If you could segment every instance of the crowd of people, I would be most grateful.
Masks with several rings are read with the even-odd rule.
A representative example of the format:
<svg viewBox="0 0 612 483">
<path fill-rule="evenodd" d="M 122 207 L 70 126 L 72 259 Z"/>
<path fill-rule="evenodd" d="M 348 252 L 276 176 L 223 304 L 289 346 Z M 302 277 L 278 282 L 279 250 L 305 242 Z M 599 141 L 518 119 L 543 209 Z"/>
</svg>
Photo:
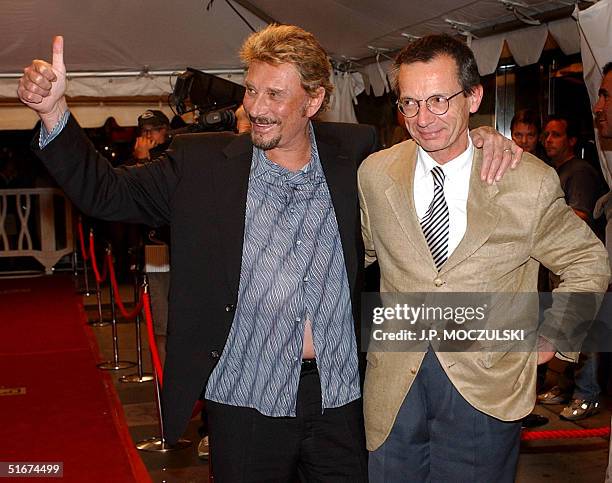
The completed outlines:
<svg viewBox="0 0 612 483">
<path fill-rule="evenodd" d="M 548 162 L 557 172 L 566 203 L 593 231 L 605 243 L 605 230 L 602 218 L 596 219 L 594 213 L 596 202 L 607 193 L 608 189 L 600 170 L 592 163 L 578 157 L 576 151 L 579 139 L 576 120 L 565 116 L 548 116 L 542 130 L 539 114 L 532 110 L 526 109 L 516 113 L 511 122 L 512 139 L 526 151 Z M 568 420 L 578 420 L 587 418 L 598 412 L 601 389 L 598 380 L 598 367 L 599 353 L 582 353 L 577 364 L 568 364 L 555 385 L 544 391 L 546 365 L 540 367 L 538 402 L 542 404 L 567 404 L 560 413 L 560 418 Z M 559 276 L 545 270 L 545 275 L 538 287 L 541 292 L 550 292 L 559 286 Z M 528 419 L 527 423 L 534 424 L 535 419 Z M 540 424 L 548 421 L 540 418 Z"/>
<path fill-rule="evenodd" d="M 135 143 L 133 167 L 114 170 L 86 137 L 66 104 L 62 37 L 54 38 L 52 62 L 36 60 L 26 68 L 17 89 L 21 101 L 39 114 L 42 124 L 35 138 L 35 153 L 81 211 L 96 218 L 171 227 L 171 273 L 162 405 L 168 443 L 173 444 L 182 435 L 198 397 L 206 400 L 213 471 L 218 482 L 275 481 L 468 481 L 514 481 L 519 454 L 520 420 L 530 413 L 536 400 L 537 367 L 556 356 L 579 364 L 579 346 L 567 351 L 544 331 L 532 351 L 513 351 L 506 346 L 484 345 L 477 351 L 440 351 L 432 341 L 410 351 L 377 350 L 368 352 L 366 365 L 361 363 L 359 333 L 370 324 L 360 302 L 365 264 L 379 263 L 381 293 L 426 293 L 440 301 L 456 292 L 504 293 L 506 302 L 489 308 L 489 319 L 505 330 L 530 315 L 529 308 L 518 304 L 523 293 L 537 291 L 539 265 L 547 267 L 554 292 L 605 293 L 611 278 L 607 251 L 594 232 L 593 205 L 604 189 L 594 168 L 574 156 L 575 137 L 570 119 L 549 118 L 540 137 L 534 113 L 519 113 L 513 125 L 514 144 L 490 128 L 468 129 L 470 115 L 477 113 L 484 93 L 473 54 L 463 42 L 446 35 L 430 35 L 409 43 L 396 57 L 392 75 L 398 110 L 412 139 L 378 152 L 376 133 L 370 126 L 315 122 L 316 114 L 328 105 L 332 89 L 328 56 L 313 35 L 298 27 L 272 25 L 246 39 L 240 53 L 247 70 L 243 105 L 251 133 L 177 136 L 164 150 L 166 120 L 151 110 L 138 119 L 141 135 Z M 597 409 L 596 395 L 582 392 L 578 374 L 592 373 L 596 355 L 589 354 L 576 373 L 576 387 L 564 418 L 587 417 Z M 611 135 L 608 124 L 611 71 L 607 67 L 596 110 L 600 135 Z M 554 328 L 561 302 L 554 299 L 543 325 Z M 584 321 L 565 318 L 569 332 Z M 596 317 L 596 303 L 588 316 Z"/>
</svg>

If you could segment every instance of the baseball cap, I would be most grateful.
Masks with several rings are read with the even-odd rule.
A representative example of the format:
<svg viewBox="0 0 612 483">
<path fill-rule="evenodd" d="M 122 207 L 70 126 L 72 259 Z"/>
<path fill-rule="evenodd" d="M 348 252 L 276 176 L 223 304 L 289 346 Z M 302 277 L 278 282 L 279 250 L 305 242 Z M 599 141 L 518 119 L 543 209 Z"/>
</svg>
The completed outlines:
<svg viewBox="0 0 612 483">
<path fill-rule="evenodd" d="M 145 125 L 152 127 L 160 127 L 169 126 L 170 124 L 168 117 L 161 111 L 157 110 L 148 110 L 138 117 L 138 127 L 142 129 Z"/>
</svg>

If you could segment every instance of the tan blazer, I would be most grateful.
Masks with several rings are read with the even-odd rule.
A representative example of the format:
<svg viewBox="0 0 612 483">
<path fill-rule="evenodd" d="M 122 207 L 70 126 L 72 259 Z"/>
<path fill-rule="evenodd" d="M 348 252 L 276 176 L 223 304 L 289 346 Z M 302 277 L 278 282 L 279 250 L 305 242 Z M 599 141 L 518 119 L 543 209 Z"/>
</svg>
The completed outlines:
<svg viewBox="0 0 612 483">
<path fill-rule="evenodd" d="M 467 207 L 467 230 L 462 240 L 438 273 L 416 215 L 413 197 L 413 187 L 417 144 L 407 141 L 367 157 L 359 171 L 359 191 L 362 214 L 362 229 L 366 251 L 366 262 L 379 261 L 381 272 L 381 292 L 537 292 L 538 261 L 560 275 L 563 281 L 559 290 L 573 292 L 605 292 L 610 276 L 606 250 L 584 222 L 567 206 L 555 171 L 533 156 L 525 153 L 518 168 L 506 173 L 502 181 L 489 185 L 480 181 L 481 151 L 475 148 Z M 438 352 L 437 357 L 454 386 L 469 403 L 480 411 L 503 420 L 516 420 L 528 414 L 534 406 L 537 356 L 535 352 L 492 352 Z M 425 353 L 405 352 L 369 352 L 364 389 L 364 412 L 368 450 L 376 450 L 389 435 L 400 407 L 419 369 Z"/>
</svg>

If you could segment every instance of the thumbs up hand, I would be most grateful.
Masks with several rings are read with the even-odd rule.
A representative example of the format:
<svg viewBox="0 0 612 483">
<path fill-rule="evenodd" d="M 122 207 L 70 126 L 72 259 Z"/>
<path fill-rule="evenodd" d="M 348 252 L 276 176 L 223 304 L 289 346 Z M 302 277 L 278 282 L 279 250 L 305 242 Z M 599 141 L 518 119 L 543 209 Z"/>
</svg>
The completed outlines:
<svg viewBox="0 0 612 483">
<path fill-rule="evenodd" d="M 66 70 L 63 58 L 63 37 L 57 35 L 53 40 L 53 47 L 52 64 L 42 60 L 34 60 L 29 66 L 24 69 L 24 73 L 19 82 L 17 93 L 20 100 L 27 106 L 37 112 L 49 132 L 60 119 L 63 114 L 68 108 L 65 98 L 66 82 Z"/>
</svg>

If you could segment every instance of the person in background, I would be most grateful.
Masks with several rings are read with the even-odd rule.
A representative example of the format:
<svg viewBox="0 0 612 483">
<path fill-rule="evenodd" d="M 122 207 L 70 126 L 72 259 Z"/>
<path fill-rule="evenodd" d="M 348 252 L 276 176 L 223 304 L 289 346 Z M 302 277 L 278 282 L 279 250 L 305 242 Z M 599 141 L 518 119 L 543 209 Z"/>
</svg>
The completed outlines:
<svg viewBox="0 0 612 483">
<path fill-rule="evenodd" d="M 576 124 L 571 118 L 562 116 L 550 116 L 544 128 L 542 138 L 547 157 L 557 172 L 559 177 L 566 201 L 576 214 L 585 221 L 593 228 L 593 209 L 598 198 L 602 195 L 603 181 L 597 171 L 586 161 L 577 157 L 575 153 L 575 149 L 578 139 L 578 134 Z"/>
<path fill-rule="evenodd" d="M 598 99 L 593 107 L 593 111 L 595 116 L 595 125 L 601 141 L 607 143 L 612 142 L 612 62 L 608 62 L 602 69 L 602 73 L 603 77 L 598 92 Z M 598 218 L 604 215 L 607 221 L 606 232 L 606 243 L 609 253 L 612 252 L 612 191 L 609 191 L 597 201 L 594 213 L 594 217 Z M 612 483 L 612 445 L 609 454 L 609 464 L 606 473 L 605 483 Z M 609 306 L 611 302 L 607 298 L 604 302 L 607 306 L 608 311 L 612 310 Z"/>
<path fill-rule="evenodd" d="M 540 118 L 534 110 L 530 109 L 524 109 L 517 112 L 513 117 L 511 123 L 511 137 L 524 151 L 534 155 L 540 159 L 544 159 L 544 151 L 539 141 L 541 128 Z"/>
<path fill-rule="evenodd" d="M 595 125 L 600 139 L 609 145 L 612 141 L 612 62 L 608 62 L 602 69 L 603 77 L 601 85 L 598 92 L 598 99 L 593 108 L 595 119 Z M 594 215 L 598 218 L 605 214 L 607 225 L 605 230 L 606 234 L 606 242 L 609 253 L 612 253 L 612 192 L 608 186 L 608 192 L 597 201 Z"/>
<path fill-rule="evenodd" d="M 168 147 L 170 143 L 169 131 L 170 127 L 170 122 L 167 116 L 161 110 L 146 110 L 138 119 L 138 124 L 139 134 L 135 142 L 131 161 L 134 163 L 145 163 L 161 156 Z"/>
<path fill-rule="evenodd" d="M 551 116 L 546 123 L 542 136 L 547 156 L 557 172 L 566 201 L 576 214 L 593 229 L 594 225 L 593 211 L 597 200 L 604 192 L 603 180 L 597 171 L 586 161 L 577 157 L 574 152 L 578 139 L 577 129 L 570 118 L 562 116 Z M 598 381 L 598 354 L 593 352 L 583 352 L 577 364 L 568 363 L 557 384 L 547 391 L 538 395 L 538 401 L 542 404 L 560 404 L 570 402 L 560 413 L 560 418 L 568 420 L 581 420 L 596 414 L 599 410 L 599 395 L 601 391 Z M 558 277 L 551 273 L 551 288 L 556 288 L 559 283 Z"/>
<path fill-rule="evenodd" d="M 163 226 L 156 229 L 147 226 L 127 224 L 128 227 L 137 227 L 138 231 L 139 245 L 157 246 L 155 250 L 145 250 L 145 265 L 151 271 L 147 273 L 150 285 L 155 338 L 162 365 L 165 363 L 166 351 L 168 309 L 168 300 L 170 285 L 170 274 L 166 269 L 168 258 L 168 245 L 170 240 L 169 227 Z M 135 141 L 132 156 L 124 165 L 128 166 L 148 163 L 162 156 L 170 143 L 170 122 L 167 116 L 160 110 L 148 109 L 138 117 L 138 136 Z M 156 260 L 146 260 L 146 252 L 153 258 L 156 252 L 163 260 L 161 268 L 155 266 Z"/>
<path fill-rule="evenodd" d="M 539 140 L 540 136 L 541 126 L 540 118 L 534 110 L 530 109 L 522 109 L 515 114 L 511 121 L 511 137 L 524 151 L 544 160 L 544 152 Z M 521 420 L 522 426 L 526 428 L 538 427 L 548 423 L 550 419 L 533 412 Z M 549 275 L 548 270 L 544 267 L 540 265 L 538 276 L 538 291 L 543 292 L 550 292 Z M 537 391 L 544 385 L 547 367 L 546 363 L 538 366 L 537 375 Z"/>
<path fill-rule="evenodd" d="M 110 141 L 121 131 L 114 118 L 109 118 L 105 124 L 106 142 L 98 148 L 113 166 L 130 167 L 147 163 L 161 156 L 170 143 L 169 128 L 169 120 L 163 112 L 158 110 L 146 110 L 137 118 L 137 137 L 129 154 L 129 143 L 126 147 L 128 154 L 122 158 L 119 152 L 116 148 L 127 143 L 116 144 Z M 167 228 L 161 228 L 156 231 L 145 225 L 126 222 L 112 221 L 102 225 L 112 245 L 116 271 L 117 275 L 120 280 L 131 282 L 133 274 L 137 270 L 143 260 L 144 245 L 150 243 L 149 234 L 153 232 L 153 238 L 167 240 Z M 150 276 L 156 335 L 159 339 L 157 343 L 161 359 L 165 359 L 165 338 L 167 314 L 167 304 L 160 295 L 168 290 L 167 273 L 158 272 Z"/>
</svg>

